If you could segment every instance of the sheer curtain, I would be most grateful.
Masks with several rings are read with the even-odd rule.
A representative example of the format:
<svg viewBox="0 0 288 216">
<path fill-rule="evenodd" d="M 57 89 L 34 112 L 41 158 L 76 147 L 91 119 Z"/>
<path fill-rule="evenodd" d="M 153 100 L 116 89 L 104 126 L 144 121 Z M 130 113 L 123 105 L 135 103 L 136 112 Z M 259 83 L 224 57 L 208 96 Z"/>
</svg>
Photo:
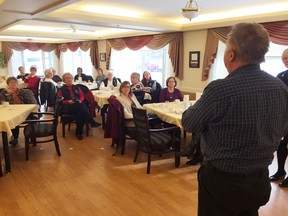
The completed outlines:
<svg viewBox="0 0 288 216">
<path fill-rule="evenodd" d="M 61 76 L 64 72 L 69 72 L 73 74 L 73 76 L 77 74 L 77 68 L 80 67 L 83 69 L 83 73 L 91 76 L 94 78 L 96 75 L 96 71 L 93 65 L 92 64 L 90 56 L 89 58 L 90 53 L 90 49 L 89 48 L 86 52 L 79 49 L 77 51 L 73 52 L 69 50 L 65 52 L 61 52 L 60 57 L 60 72 Z"/>
</svg>

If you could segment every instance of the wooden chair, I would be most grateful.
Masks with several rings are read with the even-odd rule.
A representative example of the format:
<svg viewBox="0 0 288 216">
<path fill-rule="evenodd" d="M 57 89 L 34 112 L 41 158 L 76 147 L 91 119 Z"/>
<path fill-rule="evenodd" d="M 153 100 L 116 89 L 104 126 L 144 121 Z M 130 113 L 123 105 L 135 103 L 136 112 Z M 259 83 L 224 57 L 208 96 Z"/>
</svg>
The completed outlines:
<svg viewBox="0 0 288 216">
<path fill-rule="evenodd" d="M 27 120 L 23 123 L 27 124 L 24 128 L 25 146 L 25 150 L 26 160 L 29 160 L 29 147 L 32 143 L 34 147 L 38 143 L 43 143 L 50 142 L 54 141 L 55 146 L 58 156 L 61 156 L 61 154 L 57 137 L 58 115 L 59 117 L 60 107 L 61 103 L 63 99 L 63 97 L 60 98 L 57 98 L 57 100 L 54 109 L 54 113 L 48 112 L 41 112 L 31 113 L 37 115 L 42 114 L 40 115 L 45 115 L 45 118 L 41 119 L 31 120 Z M 41 140 L 37 140 L 37 138 L 42 138 Z M 43 138 L 47 138 L 48 139 L 43 139 Z M 50 118 L 47 117 L 50 116 Z"/>
<path fill-rule="evenodd" d="M 75 115 L 67 114 L 60 114 L 62 127 L 62 137 L 65 138 L 66 130 L 66 125 L 68 125 L 68 130 L 69 132 L 71 128 L 71 124 L 76 123 L 76 119 Z M 89 135 L 90 127 L 88 122 L 85 123 L 86 133 L 87 138 Z"/>
<path fill-rule="evenodd" d="M 87 81 L 87 82 L 90 81 L 92 83 L 94 80 L 92 76 L 88 75 L 86 75 Z"/>
<path fill-rule="evenodd" d="M 136 129 L 136 135 L 137 133 L 136 139 L 138 143 L 136 153 L 134 159 L 134 163 L 137 160 L 139 152 L 140 151 L 147 153 L 148 158 L 147 159 L 147 174 L 151 173 L 150 172 L 151 160 L 151 155 L 154 154 L 160 155 L 167 153 L 174 152 L 175 158 L 175 166 L 178 167 L 180 162 L 180 157 L 176 153 L 180 148 L 180 138 L 179 134 L 181 134 L 180 128 L 176 126 L 170 127 L 169 128 L 151 129 L 149 127 L 148 115 L 146 110 L 134 107 L 132 107 L 133 116 Z"/>
</svg>

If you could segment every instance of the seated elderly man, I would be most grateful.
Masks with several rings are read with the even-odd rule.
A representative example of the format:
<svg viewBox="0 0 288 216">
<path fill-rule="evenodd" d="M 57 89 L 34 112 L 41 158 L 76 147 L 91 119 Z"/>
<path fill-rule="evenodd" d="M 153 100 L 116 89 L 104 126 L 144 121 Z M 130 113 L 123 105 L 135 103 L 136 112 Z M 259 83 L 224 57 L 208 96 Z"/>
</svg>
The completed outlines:
<svg viewBox="0 0 288 216">
<path fill-rule="evenodd" d="M 116 88 L 114 87 L 118 88 L 120 87 L 121 81 L 119 78 L 114 77 L 114 71 L 113 69 L 109 69 L 107 74 L 107 78 L 103 80 L 100 86 L 100 90 L 108 90 Z"/>
<path fill-rule="evenodd" d="M 76 130 L 75 134 L 78 140 L 82 140 L 83 138 L 82 133 L 83 135 L 83 128 L 86 122 L 89 122 L 91 125 L 91 127 L 99 127 L 101 124 L 95 121 L 94 120 L 89 111 L 87 106 L 83 103 L 85 98 L 85 96 L 83 92 L 79 86 L 78 85 L 74 85 L 72 84 L 73 80 L 73 75 L 70 73 L 64 73 L 62 79 L 65 84 L 60 88 L 58 92 L 58 96 L 60 96 L 64 97 L 62 109 L 62 113 L 70 114 L 75 115 L 76 119 Z"/>
<path fill-rule="evenodd" d="M 131 90 L 134 91 L 143 91 L 144 87 L 140 80 L 140 74 L 136 72 L 132 72 L 134 73 L 131 73 L 130 79 L 131 83 Z"/>
<path fill-rule="evenodd" d="M 5 101 L 10 103 L 8 104 L 37 104 L 37 102 L 34 96 L 32 91 L 28 89 L 19 89 L 18 86 L 18 80 L 14 77 L 9 77 L 6 82 L 7 84 L 7 88 L 0 92 L 0 102 Z M 13 129 L 12 130 L 13 138 L 9 143 L 13 145 L 14 145 L 18 144 L 19 130 L 19 126 L 18 126 Z"/>
</svg>

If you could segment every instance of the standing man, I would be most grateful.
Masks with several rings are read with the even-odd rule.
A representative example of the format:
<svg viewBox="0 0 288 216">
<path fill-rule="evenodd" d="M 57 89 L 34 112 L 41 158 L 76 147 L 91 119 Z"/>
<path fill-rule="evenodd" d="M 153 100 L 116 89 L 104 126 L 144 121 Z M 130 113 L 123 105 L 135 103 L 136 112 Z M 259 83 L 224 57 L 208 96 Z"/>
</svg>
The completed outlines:
<svg viewBox="0 0 288 216">
<path fill-rule="evenodd" d="M 234 26 L 228 37 L 224 58 L 224 62 L 229 74 L 226 78 L 211 82 L 205 89 L 203 95 L 196 103 L 183 113 L 182 120 L 185 131 L 190 132 L 201 132 L 201 149 L 205 160 L 198 172 L 198 216 L 257 216 L 259 207 L 268 203 L 271 190 L 268 167 L 273 159 L 273 154 L 277 149 L 283 135 L 287 134 L 288 114 L 288 89 L 282 81 L 268 74 L 260 69 L 260 63 L 264 61 L 264 56 L 269 47 L 269 37 L 267 32 L 261 25 L 254 23 L 241 23 Z"/>
</svg>

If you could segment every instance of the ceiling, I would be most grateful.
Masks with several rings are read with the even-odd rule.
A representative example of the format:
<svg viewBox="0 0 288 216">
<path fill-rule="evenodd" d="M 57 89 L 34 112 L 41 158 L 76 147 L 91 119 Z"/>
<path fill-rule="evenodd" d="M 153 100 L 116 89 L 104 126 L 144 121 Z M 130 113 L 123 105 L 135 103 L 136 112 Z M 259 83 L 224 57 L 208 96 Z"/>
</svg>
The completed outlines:
<svg viewBox="0 0 288 216">
<path fill-rule="evenodd" d="M 151 34 L 166 32 L 185 31 L 232 25 L 237 22 L 243 21 L 264 22 L 287 20 L 288 14 L 288 0 L 243 0 L 239 1 L 223 0 L 198 0 L 196 1 L 202 10 L 199 16 L 191 21 L 182 17 L 180 10 L 185 6 L 188 0 L 77 0 L 0 0 L 0 41 L 43 42 L 58 43 L 87 40 L 95 40 Z"/>
</svg>

